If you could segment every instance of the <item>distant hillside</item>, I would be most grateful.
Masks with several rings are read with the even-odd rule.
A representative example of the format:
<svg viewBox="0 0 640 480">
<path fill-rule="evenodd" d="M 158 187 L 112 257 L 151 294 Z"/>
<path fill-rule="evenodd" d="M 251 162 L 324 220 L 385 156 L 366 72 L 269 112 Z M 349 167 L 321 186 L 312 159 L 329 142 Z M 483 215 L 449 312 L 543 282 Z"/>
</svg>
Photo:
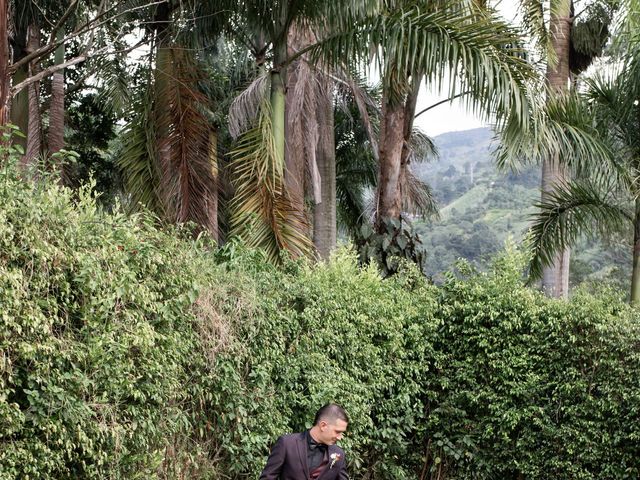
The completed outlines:
<svg viewBox="0 0 640 480">
<path fill-rule="evenodd" d="M 517 174 L 510 172 L 499 172 L 493 162 L 491 151 L 494 144 L 492 131 L 486 127 L 472 130 L 442 134 L 434 138 L 439 154 L 439 159 L 411 166 L 414 172 L 431 186 L 440 206 L 440 221 L 416 221 L 416 229 L 421 235 L 428 251 L 427 272 L 437 282 L 442 280 L 442 272 L 449 270 L 458 258 L 466 258 L 481 268 L 490 257 L 503 247 L 508 237 L 519 243 L 526 234 L 535 202 L 539 200 L 540 170 L 537 166 L 527 167 Z M 604 247 L 593 240 L 577 246 L 572 257 L 572 283 L 577 283 L 589 278 L 607 279 L 626 287 L 630 262 L 630 246 L 623 241 Z"/>
</svg>

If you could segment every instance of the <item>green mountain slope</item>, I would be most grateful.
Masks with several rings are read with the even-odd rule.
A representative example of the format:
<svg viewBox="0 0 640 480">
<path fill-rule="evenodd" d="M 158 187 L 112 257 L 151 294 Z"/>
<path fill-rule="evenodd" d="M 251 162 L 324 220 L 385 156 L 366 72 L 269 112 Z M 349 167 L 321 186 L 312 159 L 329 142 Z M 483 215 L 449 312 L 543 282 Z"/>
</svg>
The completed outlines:
<svg viewBox="0 0 640 480">
<path fill-rule="evenodd" d="M 491 159 L 492 132 L 487 127 L 467 131 L 447 133 L 434 138 L 440 157 L 434 161 L 413 166 L 414 173 L 431 185 L 439 202 L 441 218 L 435 221 L 416 220 L 415 226 L 427 248 L 427 273 L 437 282 L 443 281 L 443 273 L 451 268 L 457 259 L 464 258 L 481 268 L 492 255 L 501 249 L 509 238 L 520 243 L 526 235 L 531 216 L 535 211 L 532 205 L 539 199 L 540 172 L 537 166 L 528 167 L 517 173 L 509 172 L 499 172 Z M 595 239 L 585 240 L 574 248 L 572 258 L 572 285 L 588 280 L 604 280 L 611 281 L 626 290 L 630 271 L 630 244 L 626 239 L 615 239 L 605 244 Z"/>
</svg>

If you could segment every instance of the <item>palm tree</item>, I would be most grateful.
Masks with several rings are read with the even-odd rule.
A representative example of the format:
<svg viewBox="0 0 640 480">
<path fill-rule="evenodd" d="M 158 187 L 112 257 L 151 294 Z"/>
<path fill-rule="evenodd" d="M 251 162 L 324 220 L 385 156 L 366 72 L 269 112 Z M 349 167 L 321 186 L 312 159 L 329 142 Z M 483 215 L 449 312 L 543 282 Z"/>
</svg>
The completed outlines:
<svg viewBox="0 0 640 480">
<path fill-rule="evenodd" d="M 405 2 L 371 2 L 367 5 L 354 2 L 338 7 L 334 3 L 298 1 L 266 7 L 260 2 L 243 2 L 245 16 L 259 11 L 261 15 L 245 23 L 272 47 L 273 61 L 269 74 L 270 110 L 269 130 L 276 136 L 267 143 L 273 148 L 271 154 L 273 169 L 262 171 L 284 172 L 282 165 L 289 161 L 282 157 L 285 134 L 280 126 L 286 108 L 283 104 L 284 74 L 292 59 L 285 57 L 287 39 L 295 18 L 311 22 L 321 12 L 331 25 L 323 39 L 297 53 L 301 55 L 310 49 L 313 61 L 341 68 L 347 59 L 354 59 L 366 66 L 372 47 L 377 54 L 383 76 L 383 105 L 377 155 L 380 163 L 377 218 L 399 218 L 402 210 L 402 180 L 406 175 L 410 155 L 406 148 L 407 138 L 411 133 L 417 92 L 423 77 L 432 82 L 441 82 L 444 70 L 460 78 L 464 88 L 471 91 L 471 102 L 478 108 L 504 116 L 511 114 L 522 119 L 527 108 L 525 85 L 531 71 L 517 47 L 519 37 L 492 14 L 476 7 L 475 2 Z M 244 209 L 241 225 L 250 225 L 248 220 L 267 216 L 257 211 Z M 255 200 L 248 204 L 259 208 L 265 204 L 257 198 L 261 189 L 253 187 Z M 288 231 L 305 231 L 304 220 L 298 216 L 298 226 Z M 247 145 L 243 146 L 242 162 L 250 161 Z M 260 149 L 260 135 L 253 134 L 256 149 Z M 296 207 L 282 210 L 289 215 Z M 276 187 L 270 192 L 281 193 Z"/>
<path fill-rule="evenodd" d="M 358 58 L 366 62 L 368 53 L 373 49 L 382 75 L 383 90 L 381 124 L 378 141 L 379 175 L 376 216 L 378 226 L 387 218 L 399 219 L 402 211 L 402 190 L 403 164 L 407 163 L 408 153 L 405 147 L 415 113 L 415 100 L 422 81 L 442 88 L 445 72 L 453 79 L 447 87 L 451 95 L 455 95 L 458 81 L 469 94 L 468 102 L 486 115 L 495 114 L 500 118 L 510 115 L 521 120 L 526 116 L 529 101 L 526 95 L 526 82 L 534 74 L 517 46 L 520 40 L 516 33 L 490 11 L 477 6 L 476 2 L 417 2 L 407 1 L 387 3 L 381 9 L 362 19 L 356 28 L 334 35 L 324 43 L 324 49 L 330 58 Z M 366 53 L 361 50 L 363 45 L 368 47 Z"/>
<path fill-rule="evenodd" d="M 125 131 L 122 150 L 119 160 L 128 192 L 132 195 L 132 205 L 135 209 L 142 204 L 158 213 L 164 221 L 181 224 L 194 221 L 197 231 L 204 229 L 214 238 L 218 239 L 217 150 L 217 136 L 210 119 L 208 100 L 201 87 L 206 75 L 191 50 L 175 42 L 180 38 L 175 29 L 183 4 L 168 0 L 158 4 L 152 13 L 151 21 L 147 20 L 152 46 L 148 78 L 142 100 L 135 105 L 135 112 Z"/>
<path fill-rule="evenodd" d="M 76 71 L 83 70 L 85 66 L 78 66 L 88 59 L 87 51 L 95 38 L 106 36 L 94 34 L 97 28 L 104 34 L 108 29 L 109 22 L 104 19 L 106 2 L 69 0 L 64 2 L 55 1 L 37 2 L 31 0 L 13 1 L 12 63 L 9 67 L 12 83 L 11 120 L 27 135 L 19 141 L 27 151 L 20 161 L 24 170 L 28 169 L 42 150 L 42 126 L 40 96 L 40 79 L 52 76 L 51 94 L 48 108 L 49 118 L 48 147 L 49 153 L 54 154 L 64 147 L 65 89 L 65 78 L 64 71 L 67 64 L 78 65 Z M 85 43 L 76 41 L 75 48 L 80 48 L 81 53 L 67 63 L 65 57 L 65 46 L 84 35 L 89 40 Z M 44 69 L 40 69 L 40 62 L 54 52 L 53 63 Z M 110 14 L 116 15 L 118 11 L 114 6 Z M 44 44 L 40 43 L 46 34 L 47 39 Z M 62 177 L 66 176 L 63 168 L 59 168 L 62 172 Z"/>
<path fill-rule="evenodd" d="M 408 180 L 409 153 L 407 149 L 417 92 L 422 78 L 437 82 L 443 70 L 460 74 L 463 83 L 472 93 L 473 105 L 505 115 L 510 112 L 520 118 L 528 105 L 523 86 L 530 72 L 515 46 L 518 37 L 493 15 L 477 9 L 474 2 L 456 2 L 455 6 L 444 7 L 444 2 L 430 2 L 424 10 L 419 2 L 350 2 L 338 5 L 334 2 L 300 0 L 287 2 L 229 1 L 223 3 L 201 2 L 197 18 L 216 18 L 232 32 L 236 42 L 245 44 L 256 58 L 259 75 L 250 88 L 238 98 L 230 116 L 232 134 L 241 135 L 237 148 L 232 152 L 236 194 L 233 202 L 232 233 L 241 236 L 248 244 L 266 247 L 274 259 L 285 249 L 296 255 L 306 255 L 310 250 L 307 221 L 301 210 L 303 202 L 295 197 L 287 175 L 291 176 L 293 160 L 285 148 L 288 133 L 286 127 L 287 110 L 296 112 L 291 97 L 288 105 L 285 90 L 288 74 L 295 75 L 292 63 L 306 51 L 288 52 L 293 29 L 320 24 L 316 31 L 324 32 L 317 48 L 310 46 L 313 61 L 342 68 L 347 59 L 357 59 L 363 66 L 372 45 L 379 45 L 385 81 L 380 140 L 376 142 L 380 164 L 379 199 L 378 218 L 384 218 L 390 195 L 398 202 L 397 215 L 402 208 L 403 178 L 408 188 L 417 184 Z M 330 119 L 326 115 L 314 124 L 330 127 Z M 234 111 L 243 111 L 242 118 L 235 118 Z M 400 118 L 398 131 L 391 127 Z M 222 23 L 219 12 L 224 12 L 227 17 Z M 331 177 L 331 159 L 326 164 Z M 327 141 L 326 152 L 333 154 Z M 138 172 L 154 170 L 137 168 Z"/>
<path fill-rule="evenodd" d="M 546 74 L 549 96 L 566 92 L 569 80 L 569 69 L 571 22 L 572 1 L 558 0 L 552 0 L 553 8 L 550 15 L 549 29 L 551 48 L 555 61 L 548 61 Z M 557 297 L 568 297 L 570 250 L 566 248 L 559 252 L 549 266 L 545 267 L 542 277 L 542 288 L 551 295 Z M 568 177 L 567 167 L 560 162 L 560 158 L 556 151 L 544 159 L 542 165 L 541 189 L 543 202 L 546 200 L 556 185 L 567 181 Z"/>
<path fill-rule="evenodd" d="M 630 54 L 624 67 L 614 79 L 598 76 L 586 81 L 588 89 L 583 95 L 566 98 L 559 106 L 554 115 L 564 117 L 565 125 L 583 130 L 589 129 L 593 140 L 590 152 L 584 152 L 590 163 L 582 170 L 588 172 L 588 176 L 560 184 L 539 204 L 540 212 L 536 215 L 532 228 L 531 244 L 533 255 L 531 266 L 531 274 L 534 278 L 540 275 L 544 266 L 550 263 L 558 251 L 573 244 L 582 233 L 599 234 L 606 237 L 616 232 L 627 233 L 630 226 L 633 233 L 633 265 L 631 283 L 631 304 L 640 304 L 640 186 L 637 180 L 640 176 L 640 60 L 640 50 L 636 47 Z"/>
<path fill-rule="evenodd" d="M 282 250 L 287 250 L 295 256 L 310 255 L 313 249 L 305 201 L 307 171 L 311 180 L 314 204 L 314 242 L 320 257 L 326 257 L 335 244 L 336 232 L 335 193 L 335 166 L 332 87 L 325 74 L 309 63 L 303 50 L 317 41 L 319 35 L 325 35 L 337 19 L 343 20 L 357 10 L 360 2 L 354 1 L 337 7 L 335 2 L 302 0 L 271 2 L 254 1 L 235 3 L 231 11 L 238 12 L 238 19 L 232 20 L 235 40 L 249 45 L 263 73 L 246 92 L 260 91 L 261 95 L 241 94 L 230 113 L 231 123 L 242 128 L 231 127 L 235 135 L 245 135 L 240 141 L 241 147 L 234 152 L 234 165 L 238 168 L 237 195 L 233 202 L 232 233 L 242 238 L 250 245 L 264 247 L 273 259 L 278 258 Z M 248 111 L 249 116 L 261 119 L 257 123 L 245 115 Z M 247 162 L 260 167 L 246 169 Z"/>
<path fill-rule="evenodd" d="M 548 13 L 545 2 L 537 0 L 521 0 L 520 5 L 524 15 L 525 27 L 537 42 L 541 54 L 546 64 L 546 84 L 538 88 L 546 93 L 547 109 L 541 104 L 537 112 L 555 112 L 559 103 L 565 102 L 562 98 L 573 88 L 580 73 L 584 71 L 602 51 L 609 34 L 609 27 L 618 2 L 603 0 L 595 0 L 575 15 L 573 0 L 552 0 L 548 5 Z M 538 123 L 531 123 L 528 129 L 514 128 L 507 123 L 501 128 L 498 155 L 499 164 L 512 164 L 523 159 L 536 160 L 542 165 L 541 190 L 541 203 L 546 202 L 556 186 L 566 183 L 571 175 L 570 163 L 580 163 L 580 159 L 575 158 L 575 152 L 564 152 L 562 141 L 590 142 L 589 138 L 580 140 L 576 137 L 577 131 L 543 133 L 543 125 L 560 125 L 555 121 L 536 114 L 531 117 Z M 542 275 L 542 290 L 553 297 L 564 297 L 568 296 L 570 250 L 566 248 L 555 253 L 556 257 L 544 265 Z M 559 141 L 555 144 L 540 145 L 544 142 Z M 584 154 L 589 151 L 580 149 Z M 548 16 L 548 25 L 544 20 Z"/>
</svg>

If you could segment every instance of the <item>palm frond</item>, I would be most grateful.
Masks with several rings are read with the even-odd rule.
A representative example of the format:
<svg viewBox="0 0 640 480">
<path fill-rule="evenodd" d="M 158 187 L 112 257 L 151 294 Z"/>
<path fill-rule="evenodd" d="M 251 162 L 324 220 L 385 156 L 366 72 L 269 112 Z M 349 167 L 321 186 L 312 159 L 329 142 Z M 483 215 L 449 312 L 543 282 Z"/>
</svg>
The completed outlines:
<svg viewBox="0 0 640 480">
<path fill-rule="evenodd" d="M 275 149 L 269 104 L 264 102 L 261 108 L 258 124 L 241 136 L 236 147 L 231 153 L 236 193 L 231 203 L 231 234 L 244 240 L 248 246 L 263 249 L 272 261 L 278 262 L 283 252 L 288 251 L 295 257 L 308 256 L 312 250 L 312 244 L 307 235 L 308 227 L 305 217 L 297 215 L 297 210 L 292 206 L 284 188 L 284 166 L 275 153 Z"/>
<path fill-rule="evenodd" d="M 509 122 L 498 129 L 497 136 L 500 142 L 494 153 L 499 168 L 516 168 L 521 163 L 540 163 L 547 158 L 559 158 L 561 163 L 570 167 L 577 172 L 588 172 L 595 176 L 624 176 L 625 172 L 613 154 L 612 146 L 601 133 L 595 121 L 589 104 L 576 91 L 565 94 L 548 94 L 549 98 L 544 104 L 539 106 L 531 116 L 528 127 L 523 130 L 517 122 L 513 124 Z"/>
<path fill-rule="evenodd" d="M 100 89 L 99 99 L 103 104 L 108 106 L 112 111 L 121 113 L 127 111 L 130 107 L 132 103 L 131 92 L 131 79 L 123 65 L 125 65 L 124 59 L 117 56 L 110 57 L 106 56 L 97 59 L 100 76 L 98 80 Z"/>
<path fill-rule="evenodd" d="M 322 56 L 328 64 L 336 65 L 346 57 L 365 64 L 369 62 L 368 53 L 362 45 L 377 45 L 376 54 L 383 76 L 384 85 L 398 96 L 403 95 L 402 82 L 394 82 L 398 72 L 423 72 L 428 83 L 442 89 L 446 73 L 460 82 L 449 82 L 449 94 L 454 96 L 459 85 L 465 91 L 469 91 L 469 106 L 486 116 L 494 114 L 500 118 L 510 113 L 521 121 L 527 118 L 529 105 L 527 81 L 535 76 L 535 72 L 525 60 L 523 51 L 520 47 L 520 36 L 510 27 L 491 13 L 481 14 L 476 9 L 464 8 L 445 8 L 434 11 L 417 3 L 408 8 L 402 8 L 368 19 L 351 30 L 333 34 L 311 49 L 315 57 Z"/>
<path fill-rule="evenodd" d="M 137 211 L 141 206 L 145 206 L 156 213 L 160 217 L 164 217 L 165 210 L 157 189 L 159 182 L 160 174 L 156 160 L 156 139 L 154 133 L 154 121 L 152 113 L 152 98 L 150 89 L 137 114 L 125 127 L 122 133 L 122 148 L 116 155 L 116 161 L 123 178 L 125 189 L 130 198 L 130 210 Z"/>
<path fill-rule="evenodd" d="M 560 184 L 548 195 L 547 199 L 535 205 L 540 210 L 532 216 L 533 222 L 530 228 L 529 248 L 531 252 L 530 275 L 532 279 L 541 278 L 543 267 L 551 264 L 557 253 L 573 245 L 581 234 L 601 234 L 605 236 L 615 231 L 621 231 L 627 223 L 633 221 L 632 215 L 617 199 L 613 192 L 608 189 L 606 184 L 598 184 L 591 182 L 573 182 L 565 184 Z"/>
<path fill-rule="evenodd" d="M 166 56 L 159 57 L 157 68 L 164 79 L 158 82 L 156 102 L 156 115 L 159 135 L 160 189 L 162 199 L 171 221 L 178 223 L 193 222 L 216 235 L 217 231 L 216 219 L 217 199 L 216 172 L 217 166 L 211 152 L 212 129 L 205 113 L 208 103 L 206 98 L 197 88 L 204 75 L 198 67 L 188 51 L 181 48 L 170 48 Z"/>
<path fill-rule="evenodd" d="M 598 74 L 584 81 L 588 87 L 585 97 L 592 107 L 593 117 L 599 131 L 612 140 L 612 148 L 616 157 L 628 168 L 637 168 L 638 160 L 634 160 L 640 152 L 640 118 L 637 114 L 637 107 L 631 99 L 635 98 L 637 86 L 633 82 L 629 82 L 629 77 L 619 70 L 617 78 L 610 75 Z"/>
<path fill-rule="evenodd" d="M 351 142 L 342 142 L 338 144 L 336 155 L 336 200 L 338 225 L 351 236 L 355 236 L 362 222 L 372 220 L 372 213 L 367 208 L 367 192 L 373 191 L 377 185 L 378 165 L 371 149 L 362 148 L 356 136 Z M 336 134 L 341 135 L 341 130 L 346 127 L 343 125 L 337 125 L 338 129 Z M 355 132 L 358 137 L 363 136 L 363 132 Z"/>
<path fill-rule="evenodd" d="M 269 77 L 268 73 L 264 73 L 257 78 L 244 90 L 234 99 L 229 109 L 228 121 L 229 123 L 229 131 L 232 137 L 236 139 L 242 134 L 254 126 L 258 117 L 260 111 L 260 107 L 269 90 Z"/>
<path fill-rule="evenodd" d="M 369 86 L 353 72 L 346 74 L 339 74 L 337 82 L 337 102 L 334 109 L 336 152 L 336 199 L 337 219 L 339 228 L 351 237 L 356 237 L 362 223 L 372 220 L 371 213 L 368 209 L 367 195 L 375 189 L 378 180 L 377 141 L 380 93 L 379 88 Z"/>
<path fill-rule="evenodd" d="M 430 217 L 435 219 L 439 219 L 439 207 L 431 188 L 427 183 L 419 179 L 408 167 L 404 168 L 402 183 L 402 211 L 414 215 L 418 215 L 424 218 Z"/>
<path fill-rule="evenodd" d="M 573 74 L 577 75 L 585 71 L 597 57 L 601 56 L 610 37 L 610 31 L 614 16 L 619 6 L 619 0 L 597 0 L 589 3 L 573 20 L 571 27 L 571 40 L 570 69 Z"/>
<path fill-rule="evenodd" d="M 421 162 L 430 160 L 438 157 L 438 150 L 432 138 L 418 128 L 414 127 L 408 142 L 408 147 L 412 150 L 411 162 Z"/>
<path fill-rule="evenodd" d="M 545 22 L 545 18 L 548 14 L 545 8 L 546 2 L 539 0 L 519 0 L 519 11 L 522 16 L 522 23 L 524 30 L 532 40 L 541 57 L 547 58 L 555 53 L 551 47 L 550 40 Z"/>
<path fill-rule="evenodd" d="M 360 121 L 364 127 L 370 145 L 374 156 L 377 160 L 379 155 L 378 146 L 378 137 L 380 108 L 379 105 L 381 96 L 381 92 L 379 86 L 372 87 L 368 85 L 365 79 L 358 76 L 355 72 L 344 69 L 338 69 L 336 75 L 338 82 L 338 89 L 340 104 L 344 105 L 344 111 L 350 114 L 350 104 L 354 102 L 360 117 Z"/>
<path fill-rule="evenodd" d="M 287 118 L 287 155 L 291 164 L 299 164 L 291 157 L 298 157 L 306 166 L 306 171 L 312 187 L 313 197 L 316 204 L 321 203 L 321 180 L 316 157 L 316 151 L 319 139 L 319 126 L 316 112 L 322 99 L 330 95 L 330 87 L 327 80 L 321 72 L 311 67 L 304 57 L 298 59 L 288 67 L 289 89 L 287 96 L 286 114 Z M 293 42 L 309 41 L 301 32 Z M 294 48 L 299 47 L 300 43 L 294 43 Z M 294 27 L 294 31 L 300 30 Z"/>
</svg>

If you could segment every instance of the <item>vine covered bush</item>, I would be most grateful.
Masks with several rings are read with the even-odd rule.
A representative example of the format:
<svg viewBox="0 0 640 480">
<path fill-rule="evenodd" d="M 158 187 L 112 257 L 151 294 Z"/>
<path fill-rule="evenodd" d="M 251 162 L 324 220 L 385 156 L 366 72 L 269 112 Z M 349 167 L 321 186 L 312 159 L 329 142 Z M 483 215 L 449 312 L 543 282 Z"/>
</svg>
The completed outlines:
<svg viewBox="0 0 640 480">
<path fill-rule="evenodd" d="M 569 303 L 550 300 L 523 285 L 520 254 L 510 251 L 497 258 L 491 271 L 481 274 L 462 264 L 441 288 L 429 284 L 413 267 L 400 262 L 397 275 L 383 280 L 375 266 L 360 268 L 354 251 L 340 249 L 330 262 L 312 266 L 302 261 L 288 261 L 279 269 L 268 264 L 261 253 L 231 242 L 219 250 L 205 238 L 193 239 L 185 230 L 158 228 L 152 216 L 102 213 L 87 188 L 76 194 L 51 184 L 26 184 L 6 169 L 0 180 L 0 479 L 256 478 L 277 435 L 309 427 L 315 409 L 329 400 L 344 404 L 351 419 L 344 443 L 352 479 L 581 478 L 640 478 L 640 324 L 637 313 L 609 292 L 593 295 L 578 291 Z"/>
</svg>

